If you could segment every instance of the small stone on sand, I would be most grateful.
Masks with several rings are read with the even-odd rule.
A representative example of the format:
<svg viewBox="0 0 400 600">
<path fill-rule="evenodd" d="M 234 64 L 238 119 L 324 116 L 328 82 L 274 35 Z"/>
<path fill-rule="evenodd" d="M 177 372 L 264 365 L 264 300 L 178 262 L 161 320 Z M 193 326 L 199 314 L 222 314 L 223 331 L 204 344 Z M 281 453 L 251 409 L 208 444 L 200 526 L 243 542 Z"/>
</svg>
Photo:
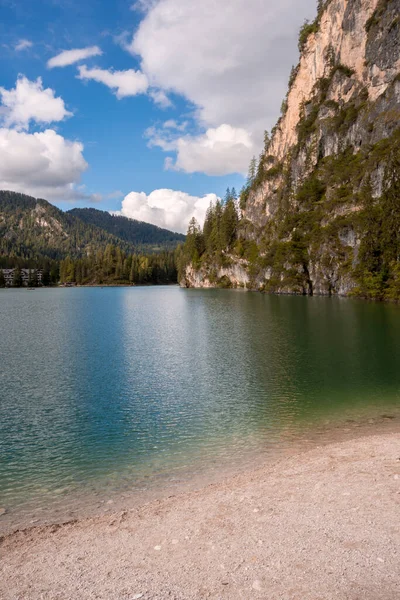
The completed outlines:
<svg viewBox="0 0 400 600">
<path fill-rule="evenodd" d="M 252 585 L 252 588 L 257 591 L 262 591 L 263 589 L 262 582 L 259 580 L 255 580 Z"/>
<path fill-rule="evenodd" d="M 159 546 L 155 546 L 154 549 L 154 550 L 159 551 L 161 550 L 161 546 L 157 545 Z"/>
<path fill-rule="evenodd" d="M 4 508 L 0 508 L 0 516 L 4 515 L 6 513 L 6 509 Z"/>
</svg>

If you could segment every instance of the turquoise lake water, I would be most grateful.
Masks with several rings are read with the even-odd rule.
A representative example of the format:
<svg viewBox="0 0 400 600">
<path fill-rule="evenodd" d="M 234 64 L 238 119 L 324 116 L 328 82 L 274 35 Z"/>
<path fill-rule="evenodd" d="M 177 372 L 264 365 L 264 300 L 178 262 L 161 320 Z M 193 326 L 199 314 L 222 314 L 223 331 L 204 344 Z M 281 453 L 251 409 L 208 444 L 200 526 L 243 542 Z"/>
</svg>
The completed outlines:
<svg viewBox="0 0 400 600">
<path fill-rule="evenodd" d="M 35 290 L 0 290 L 0 505 L 10 514 L 34 514 L 62 498 L 63 507 L 75 496 L 111 498 L 113 493 L 147 489 L 161 481 L 172 482 L 184 479 L 200 469 L 221 468 L 261 453 L 265 458 L 317 424 L 348 417 L 395 412 L 400 408 L 400 307 L 343 299 L 284 297 L 220 290 L 183 290 L 176 287 L 137 288 L 88 288 Z"/>
</svg>

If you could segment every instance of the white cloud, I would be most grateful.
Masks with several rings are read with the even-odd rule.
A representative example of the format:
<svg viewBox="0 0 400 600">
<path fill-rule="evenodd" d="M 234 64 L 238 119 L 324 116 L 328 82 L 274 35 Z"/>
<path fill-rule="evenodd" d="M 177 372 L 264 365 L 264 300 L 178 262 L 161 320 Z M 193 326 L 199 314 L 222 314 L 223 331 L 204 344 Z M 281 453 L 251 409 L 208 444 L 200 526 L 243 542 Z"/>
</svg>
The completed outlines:
<svg viewBox="0 0 400 600">
<path fill-rule="evenodd" d="M 119 71 L 106 70 L 98 68 L 88 69 L 86 65 L 79 66 L 79 73 L 78 78 L 84 80 L 93 80 L 102 83 L 113 90 L 118 99 L 129 96 L 133 96 L 146 92 L 148 88 L 148 79 L 142 72 L 133 70 Z"/>
<path fill-rule="evenodd" d="M 204 220 L 206 211 L 211 202 L 216 202 L 217 198 L 216 194 L 208 194 L 202 197 L 192 196 L 184 192 L 167 189 L 158 189 L 147 195 L 143 192 L 132 192 L 127 195 L 122 202 L 121 210 L 118 214 L 134 219 L 150 223 L 176 232 L 186 233 L 189 220 L 194 216 L 202 226 Z"/>
<path fill-rule="evenodd" d="M 88 166 L 83 156 L 83 145 L 79 142 L 67 140 L 53 130 L 50 129 L 32 134 L 4 128 L 0 128 L 0 189 L 7 189 L 17 191 L 52 200 L 70 200 L 88 196 L 82 193 L 77 186 L 81 176 Z"/>
<path fill-rule="evenodd" d="M 223 124 L 229 124 L 233 130 L 246 130 L 251 137 L 253 148 L 251 154 L 258 153 L 262 146 L 263 131 L 275 125 L 281 102 L 286 92 L 290 69 L 298 60 L 297 32 L 305 17 L 315 15 L 315 0 L 282 0 L 278 3 L 264 0 L 232 0 L 223 3 L 212 0 L 164 0 L 144 1 L 138 3 L 146 12 L 128 48 L 132 54 L 141 58 L 141 69 L 148 77 L 150 85 L 165 91 L 182 95 L 197 108 L 196 116 L 197 122 L 203 130 L 218 129 Z M 237 154 L 246 154 L 245 143 L 240 151 L 235 142 L 232 152 L 227 152 L 225 164 L 218 167 L 217 171 L 230 172 L 230 164 L 235 170 L 241 161 Z M 188 165 L 187 161 L 178 157 L 176 165 Z M 199 140 L 199 153 L 205 140 Z M 195 150 L 191 144 L 190 153 Z"/>
<path fill-rule="evenodd" d="M 190 173 L 203 172 L 209 175 L 225 175 L 231 173 L 245 173 L 254 151 L 254 147 L 251 137 L 245 129 L 239 128 L 234 128 L 227 124 L 223 124 L 217 128 L 208 129 L 205 134 L 196 137 L 190 136 L 182 137 L 177 140 L 177 156 L 174 168 Z"/>
<path fill-rule="evenodd" d="M 130 7 L 131 10 L 134 11 L 145 13 L 157 3 L 157 0 L 137 0 L 137 1 L 133 3 Z"/>
<path fill-rule="evenodd" d="M 116 35 L 113 36 L 113 40 L 115 44 L 119 45 L 122 48 L 126 50 L 129 44 L 130 32 L 125 30 L 120 33 Z"/>
<path fill-rule="evenodd" d="M 73 49 L 62 52 L 49 60 L 48 59 L 47 66 L 48 68 L 63 67 L 71 65 L 82 60 L 85 60 L 90 57 L 102 55 L 101 49 L 97 46 L 88 47 L 79 49 Z"/>
<path fill-rule="evenodd" d="M 7 127 L 12 126 L 20 130 L 28 128 L 31 121 L 41 124 L 47 124 L 53 122 L 61 121 L 65 118 L 71 116 L 71 112 L 67 111 L 63 99 L 55 96 L 54 92 L 51 88 L 43 89 L 42 79 L 40 77 L 35 81 L 30 81 L 24 76 L 19 76 L 16 83 L 16 87 L 10 90 L 0 87 L 0 95 L 2 103 L 0 107 L 0 118 Z"/>
<path fill-rule="evenodd" d="M 149 93 L 150 96 L 154 102 L 156 104 L 161 108 L 167 108 L 172 106 L 172 102 L 171 101 L 163 90 L 156 89 L 152 89 Z"/>
<path fill-rule="evenodd" d="M 188 125 L 188 121 L 183 121 L 185 122 L 179 123 L 173 119 L 169 119 L 163 123 L 163 128 L 166 129 L 174 129 L 182 132 L 186 129 Z"/>
<path fill-rule="evenodd" d="M 17 52 L 27 49 L 31 48 L 33 45 L 33 43 L 29 40 L 25 39 L 21 39 L 14 47 Z"/>
<path fill-rule="evenodd" d="M 231 173 L 246 173 L 249 162 L 254 152 L 254 145 L 251 137 L 245 129 L 232 127 L 226 124 L 213 128 L 208 129 L 205 134 L 194 136 L 188 135 L 175 138 L 169 134 L 169 130 L 174 129 L 174 122 L 164 123 L 164 129 L 167 128 L 167 133 L 150 128 L 146 131 L 149 138 L 149 146 L 156 146 L 161 148 L 165 151 L 176 151 L 176 161 L 170 157 L 166 159 L 166 168 L 184 171 L 188 173 L 202 172 L 208 175 L 225 175 Z"/>
</svg>

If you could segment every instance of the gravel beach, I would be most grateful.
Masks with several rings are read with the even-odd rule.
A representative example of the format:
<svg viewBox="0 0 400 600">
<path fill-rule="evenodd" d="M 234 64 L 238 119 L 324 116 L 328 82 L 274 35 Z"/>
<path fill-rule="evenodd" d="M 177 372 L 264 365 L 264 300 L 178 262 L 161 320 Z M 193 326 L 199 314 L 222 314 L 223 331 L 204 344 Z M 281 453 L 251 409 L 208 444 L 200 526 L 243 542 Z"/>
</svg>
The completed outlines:
<svg viewBox="0 0 400 600">
<path fill-rule="evenodd" d="M 220 599 L 377 600 L 394 600 L 400 597 L 400 433 L 393 432 L 326 445 L 281 459 L 271 466 L 234 477 L 195 492 L 185 493 L 114 514 L 70 523 L 25 529 L 0 538 L 0 596 L 2 600 L 67 600 L 92 599 L 117 600 L 196 599 L 207 598 Z"/>
</svg>

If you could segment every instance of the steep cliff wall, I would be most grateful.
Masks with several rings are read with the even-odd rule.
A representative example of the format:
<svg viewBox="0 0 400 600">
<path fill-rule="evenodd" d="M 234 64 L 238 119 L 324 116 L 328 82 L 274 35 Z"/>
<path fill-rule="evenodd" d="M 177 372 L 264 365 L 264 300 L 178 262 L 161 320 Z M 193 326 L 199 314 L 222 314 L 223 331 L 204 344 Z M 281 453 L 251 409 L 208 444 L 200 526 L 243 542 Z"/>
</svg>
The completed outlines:
<svg viewBox="0 0 400 600">
<path fill-rule="evenodd" d="M 400 250 L 400 0 L 325 0 L 315 22 L 304 27 L 300 36 L 301 55 L 299 65 L 293 70 L 283 112 L 260 159 L 256 176 L 241 198 L 243 214 L 238 233 L 241 244 L 225 252 L 233 269 L 240 260 L 240 270 L 247 274 L 240 283 L 247 287 L 285 293 L 347 294 L 351 292 L 372 296 L 377 286 L 400 285 L 400 270 L 398 263 Z M 187 272 L 183 284 L 198 286 L 205 280 L 204 273 L 214 267 L 209 256 L 203 266 L 203 277 L 196 280 Z M 224 271 L 224 278 L 230 278 L 229 269 Z M 236 272 L 231 283 L 238 284 Z"/>
</svg>

